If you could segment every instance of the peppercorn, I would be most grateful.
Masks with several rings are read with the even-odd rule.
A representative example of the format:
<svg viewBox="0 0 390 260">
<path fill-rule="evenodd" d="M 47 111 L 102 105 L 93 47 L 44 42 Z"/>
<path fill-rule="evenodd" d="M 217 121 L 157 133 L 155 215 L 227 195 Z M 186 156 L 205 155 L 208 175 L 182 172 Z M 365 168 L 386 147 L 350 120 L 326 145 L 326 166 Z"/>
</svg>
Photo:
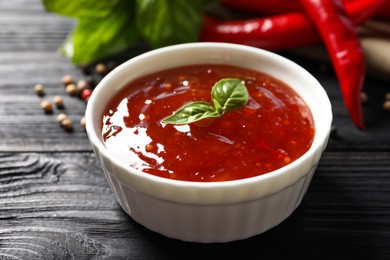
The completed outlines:
<svg viewBox="0 0 390 260">
<path fill-rule="evenodd" d="M 68 118 L 66 114 L 62 113 L 60 114 L 58 114 L 57 116 L 57 120 L 62 126 L 62 121 L 67 118 Z"/>
<path fill-rule="evenodd" d="M 88 87 L 88 84 L 86 80 L 79 80 L 77 83 L 77 88 L 80 93 L 85 89 L 89 88 Z"/>
<path fill-rule="evenodd" d="M 69 95 L 73 96 L 77 95 L 78 91 L 77 87 L 75 86 L 77 85 L 71 84 L 70 84 L 66 86 L 66 91 Z"/>
<path fill-rule="evenodd" d="M 85 101 L 88 101 L 92 93 L 92 90 L 88 89 L 84 89 L 81 94 L 81 98 Z"/>
<path fill-rule="evenodd" d="M 368 100 L 368 96 L 365 92 L 361 92 L 361 96 L 360 94 L 361 98 L 361 102 L 363 103 L 367 103 Z"/>
<path fill-rule="evenodd" d="M 74 82 L 74 80 L 72 76 L 70 75 L 65 75 L 64 77 L 63 75 L 62 81 L 65 86 L 70 85 L 68 84 L 73 84 Z"/>
<path fill-rule="evenodd" d="M 107 72 L 107 66 L 105 64 L 101 63 L 100 63 L 96 65 L 95 69 L 97 73 L 101 75 L 105 75 Z"/>
<path fill-rule="evenodd" d="M 34 89 L 37 95 L 39 96 L 43 96 L 45 93 L 44 86 L 41 84 L 36 84 L 34 87 Z"/>
<path fill-rule="evenodd" d="M 80 125 L 84 128 L 86 128 L 86 118 L 84 117 L 83 116 L 80 120 Z"/>
<path fill-rule="evenodd" d="M 43 100 L 41 103 L 41 108 L 47 113 L 53 112 L 52 111 L 52 107 L 51 103 L 47 100 Z"/>
<path fill-rule="evenodd" d="M 67 130 L 72 130 L 73 128 L 73 124 L 72 120 L 68 118 L 64 118 L 60 123 L 63 128 Z"/>
<path fill-rule="evenodd" d="M 383 109 L 387 111 L 390 111 L 390 100 L 386 100 L 383 104 Z"/>
<path fill-rule="evenodd" d="M 63 98 L 60 96 L 55 96 L 53 99 L 55 105 L 59 108 L 63 108 L 64 106 Z"/>
<path fill-rule="evenodd" d="M 385 96 L 385 100 L 390 100 L 390 92 L 388 93 L 386 93 Z"/>
</svg>

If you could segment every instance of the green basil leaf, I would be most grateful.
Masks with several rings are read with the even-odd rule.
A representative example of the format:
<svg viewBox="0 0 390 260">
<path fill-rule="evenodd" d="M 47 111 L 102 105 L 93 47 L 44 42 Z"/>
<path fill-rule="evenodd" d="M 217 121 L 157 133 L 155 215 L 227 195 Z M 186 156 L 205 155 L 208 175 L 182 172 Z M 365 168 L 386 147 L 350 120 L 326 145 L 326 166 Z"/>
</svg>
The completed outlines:
<svg viewBox="0 0 390 260">
<path fill-rule="evenodd" d="M 223 79 L 216 83 L 213 87 L 211 94 L 215 109 L 221 113 L 223 113 L 227 111 L 236 109 L 247 104 L 249 98 L 249 94 L 247 90 L 243 81 L 239 79 L 233 78 L 229 78 L 227 79 Z"/>
<path fill-rule="evenodd" d="M 227 111 L 236 109 L 247 104 L 249 98 L 249 94 L 243 81 L 235 78 L 227 78 L 219 81 L 213 86 L 211 94 L 212 96 L 214 106 L 209 103 L 201 101 L 192 102 L 184 106 L 170 116 L 162 120 L 162 123 L 171 124 L 189 124 L 203 119 L 215 117 L 220 117 Z"/>
<path fill-rule="evenodd" d="M 135 2 L 131 1 L 119 1 L 116 6 L 108 15 L 103 18 L 96 18 L 84 17 L 80 18 L 77 25 L 72 34 L 73 44 L 73 53 L 64 51 L 67 54 L 71 54 L 72 62 L 76 64 L 83 64 L 95 61 L 118 53 L 127 49 L 136 43 L 140 38 L 139 33 L 135 26 L 134 19 Z M 69 43 L 65 42 L 64 46 L 71 50 L 72 48 L 69 48 Z"/>
<path fill-rule="evenodd" d="M 157 48 L 174 44 L 197 41 L 202 22 L 205 2 L 197 0 L 137 0 L 137 13 L 136 22 L 138 28 L 146 42 L 153 48 Z"/>
<path fill-rule="evenodd" d="M 42 0 L 43 3 L 47 11 L 54 12 L 65 16 L 77 18 L 81 17 L 88 18 L 86 17 L 93 18 L 102 18 L 110 14 L 112 9 L 115 9 L 118 4 L 121 0 L 101 0 L 97 1 L 87 0 L 78 0 L 74 1 L 64 0 Z"/>
<path fill-rule="evenodd" d="M 178 110 L 172 115 L 162 120 L 162 123 L 171 124 L 176 124 L 178 125 L 183 124 L 187 124 L 191 123 L 207 118 L 215 117 L 219 117 L 221 115 L 215 111 L 214 107 L 209 103 L 200 101 L 196 101 L 188 104 L 184 106 Z"/>
</svg>

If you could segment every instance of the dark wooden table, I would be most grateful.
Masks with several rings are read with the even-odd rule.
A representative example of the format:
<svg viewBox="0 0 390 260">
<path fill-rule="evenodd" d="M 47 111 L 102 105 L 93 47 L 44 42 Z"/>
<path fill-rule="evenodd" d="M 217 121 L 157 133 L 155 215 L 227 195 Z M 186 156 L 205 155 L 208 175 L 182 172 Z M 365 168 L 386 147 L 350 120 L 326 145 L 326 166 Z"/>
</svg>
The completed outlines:
<svg viewBox="0 0 390 260">
<path fill-rule="evenodd" d="M 353 126 L 344 107 L 335 77 L 330 65 L 294 55 L 283 53 L 311 71 L 321 82 L 328 92 L 333 105 L 334 124 L 337 128 L 337 135 L 331 138 L 308 192 L 299 208 L 283 223 L 263 234 L 246 240 L 222 244 L 206 244 L 188 243 L 166 238 L 150 231 L 137 224 L 121 210 L 112 193 L 88 142 L 86 133 L 78 123 L 85 110 L 85 104 L 80 99 L 66 95 L 60 79 L 65 74 L 71 74 L 77 79 L 85 78 L 84 74 L 67 59 L 58 54 L 57 49 L 74 25 L 74 21 L 45 12 L 39 0 L 0 0 L 0 259 L 209 259 L 338 259 L 390 259 L 390 113 L 382 110 L 383 94 L 390 90 L 390 83 L 367 77 L 365 89 L 370 99 L 364 106 L 367 131 L 359 131 Z M 55 108 L 53 114 L 44 114 L 39 105 L 43 98 L 52 99 L 56 94 L 65 98 L 65 107 L 62 111 Z M 66 112 L 75 124 L 73 132 L 64 131 L 56 122 L 56 114 Z M 39 82 L 46 87 L 46 97 L 37 97 L 32 87 Z"/>
</svg>

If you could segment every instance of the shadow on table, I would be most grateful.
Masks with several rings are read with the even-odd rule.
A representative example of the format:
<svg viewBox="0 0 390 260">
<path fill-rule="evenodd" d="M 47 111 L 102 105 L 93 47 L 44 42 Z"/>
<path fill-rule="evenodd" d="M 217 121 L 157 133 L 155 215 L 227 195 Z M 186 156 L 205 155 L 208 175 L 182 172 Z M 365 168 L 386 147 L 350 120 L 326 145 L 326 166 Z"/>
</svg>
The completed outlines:
<svg viewBox="0 0 390 260">
<path fill-rule="evenodd" d="M 260 235 L 244 240 L 226 243 L 205 244 L 184 242 L 168 238 L 156 233 L 147 230 L 139 225 L 140 231 L 144 236 L 144 246 L 149 248 L 150 255 L 147 259 L 209 259 L 213 258 L 224 259 L 265 259 L 269 258 L 278 259 L 376 259 L 388 256 L 390 252 L 383 240 L 383 236 L 378 227 L 378 232 L 373 232 L 376 227 L 372 228 L 373 216 L 368 215 L 366 205 L 359 204 L 351 194 L 343 189 L 331 178 L 317 174 L 303 202 L 289 218 L 276 227 Z M 329 196 L 323 195 L 329 192 Z"/>
</svg>

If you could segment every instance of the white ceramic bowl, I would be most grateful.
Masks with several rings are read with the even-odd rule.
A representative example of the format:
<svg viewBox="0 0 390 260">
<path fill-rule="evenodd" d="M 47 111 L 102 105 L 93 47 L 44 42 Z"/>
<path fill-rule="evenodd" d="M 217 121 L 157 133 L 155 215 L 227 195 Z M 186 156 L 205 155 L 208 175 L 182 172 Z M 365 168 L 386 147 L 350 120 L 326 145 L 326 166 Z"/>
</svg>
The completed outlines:
<svg viewBox="0 0 390 260">
<path fill-rule="evenodd" d="M 309 185 L 322 153 L 327 144 L 332 118 L 331 105 L 325 91 L 316 79 L 304 69 L 291 61 L 273 53 L 256 48 L 239 45 L 220 43 L 190 43 L 163 48 L 148 52 L 132 59 L 119 66 L 105 77 L 95 89 L 88 103 L 86 111 L 87 132 L 94 151 L 100 162 L 117 200 L 125 211 L 136 221 L 149 229 L 170 237 L 186 241 L 207 242 L 225 242 L 247 238 L 261 233 L 277 225 L 289 216 L 300 203 Z M 138 171 L 126 165 L 107 151 L 101 137 L 101 119 L 104 108 L 111 98 L 127 83 L 144 75 L 165 69 L 179 66 L 206 63 L 236 65 L 264 72 L 284 81 L 298 93 L 309 106 L 314 118 L 316 132 L 311 148 L 297 160 L 282 168 L 260 176 L 234 181 L 203 183 L 173 180 L 159 177 Z"/>
</svg>

